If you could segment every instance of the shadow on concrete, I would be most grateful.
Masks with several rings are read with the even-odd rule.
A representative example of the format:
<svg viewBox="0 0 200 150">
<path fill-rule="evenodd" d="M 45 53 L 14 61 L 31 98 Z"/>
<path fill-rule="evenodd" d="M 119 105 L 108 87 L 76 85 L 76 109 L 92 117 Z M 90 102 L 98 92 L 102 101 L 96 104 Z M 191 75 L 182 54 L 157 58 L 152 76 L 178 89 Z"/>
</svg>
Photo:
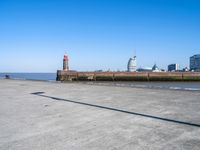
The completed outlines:
<svg viewBox="0 0 200 150">
<path fill-rule="evenodd" d="M 154 116 L 146 114 L 139 113 L 135 112 L 128 111 L 120 109 L 109 107 L 98 105 L 87 103 L 71 100 L 60 98 L 50 96 L 46 95 L 43 94 L 46 92 L 34 92 L 36 93 L 31 93 L 31 94 L 43 97 L 50 98 L 54 100 L 60 101 L 64 101 L 77 104 L 89 106 L 103 109 L 115 111 L 129 114 L 145 117 L 153 119 L 157 119 L 158 120 L 170 122 L 184 125 L 192 126 L 196 127 L 200 127 L 200 124 L 198 124 L 182 121 L 175 120 L 161 117 Z"/>
</svg>

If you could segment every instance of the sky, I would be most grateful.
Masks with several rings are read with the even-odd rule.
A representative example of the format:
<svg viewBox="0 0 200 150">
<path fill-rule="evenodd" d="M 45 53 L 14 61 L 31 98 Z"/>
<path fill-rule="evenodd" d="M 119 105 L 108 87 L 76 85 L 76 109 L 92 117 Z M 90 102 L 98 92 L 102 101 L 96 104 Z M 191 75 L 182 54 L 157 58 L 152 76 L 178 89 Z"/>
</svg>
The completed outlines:
<svg viewBox="0 0 200 150">
<path fill-rule="evenodd" d="M 189 67 L 189 57 L 200 52 L 200 0 L 0 0 L 0 72 L 57 72 L 55 71 L 62 68 L 62 60 L 65 52 L 69 55 L 69 65 L 70 69 L 79 71 L 106 70 L 126 70 L 129 58 L 136 54 L 137 57 L 137 68 L 142 67 L 151 67 L 156 63 L 158 67 L 166 69 L 168 64 L 175 63 L 180 64 L 181 68 L 185 67 Z"/>
</svg>

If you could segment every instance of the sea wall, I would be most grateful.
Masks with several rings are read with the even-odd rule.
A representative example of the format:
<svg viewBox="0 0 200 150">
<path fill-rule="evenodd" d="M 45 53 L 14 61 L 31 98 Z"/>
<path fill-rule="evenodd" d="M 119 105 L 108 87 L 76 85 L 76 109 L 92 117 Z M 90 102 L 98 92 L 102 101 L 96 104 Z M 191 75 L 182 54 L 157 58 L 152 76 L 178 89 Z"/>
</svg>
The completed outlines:
<svg viewBox="0 0 200 150">
<path fill-rule="evenodd" d="M 57 81 L 200 81 L 200 72 L 82 72 L 68 71 L 58 70 L 57 73 Z"/>
</svg>

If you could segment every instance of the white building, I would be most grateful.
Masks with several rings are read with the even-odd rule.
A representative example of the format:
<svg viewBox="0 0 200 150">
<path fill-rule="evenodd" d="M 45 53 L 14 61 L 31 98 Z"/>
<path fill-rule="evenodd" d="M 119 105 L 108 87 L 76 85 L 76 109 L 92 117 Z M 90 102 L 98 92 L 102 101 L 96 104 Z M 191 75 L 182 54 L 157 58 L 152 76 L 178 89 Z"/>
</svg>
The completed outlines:
<svg viewBox="0 0 200 150">
<path fill-rule="evenodd" d="M 152 72 L 152 67 L 141 67 L 136 70 L 139 72 Z"/>
<path fill-rule="evenodd" d="M 136 56 L 134 56 L 134 57 L 129 59 L 127 67 L 128 72 L 135 72 L 136 70 Z"/>
</svg>

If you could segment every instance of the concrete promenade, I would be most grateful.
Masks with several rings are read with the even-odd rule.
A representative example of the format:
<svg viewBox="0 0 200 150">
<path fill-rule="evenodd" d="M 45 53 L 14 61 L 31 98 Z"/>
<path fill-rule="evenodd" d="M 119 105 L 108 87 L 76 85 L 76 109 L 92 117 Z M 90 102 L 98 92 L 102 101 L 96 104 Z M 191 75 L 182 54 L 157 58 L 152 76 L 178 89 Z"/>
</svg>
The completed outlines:
<svg viewBox="0 0 200 150">
<path fill-rule="evenodd" d="M 56 83 L 37 81 L 24 81 L 0 79 L 0 150 L 200 150 L 200 91 L 192 91 L 149 89 L 122 87 L 89 85 L 78 83 Z"/>
</svg>

